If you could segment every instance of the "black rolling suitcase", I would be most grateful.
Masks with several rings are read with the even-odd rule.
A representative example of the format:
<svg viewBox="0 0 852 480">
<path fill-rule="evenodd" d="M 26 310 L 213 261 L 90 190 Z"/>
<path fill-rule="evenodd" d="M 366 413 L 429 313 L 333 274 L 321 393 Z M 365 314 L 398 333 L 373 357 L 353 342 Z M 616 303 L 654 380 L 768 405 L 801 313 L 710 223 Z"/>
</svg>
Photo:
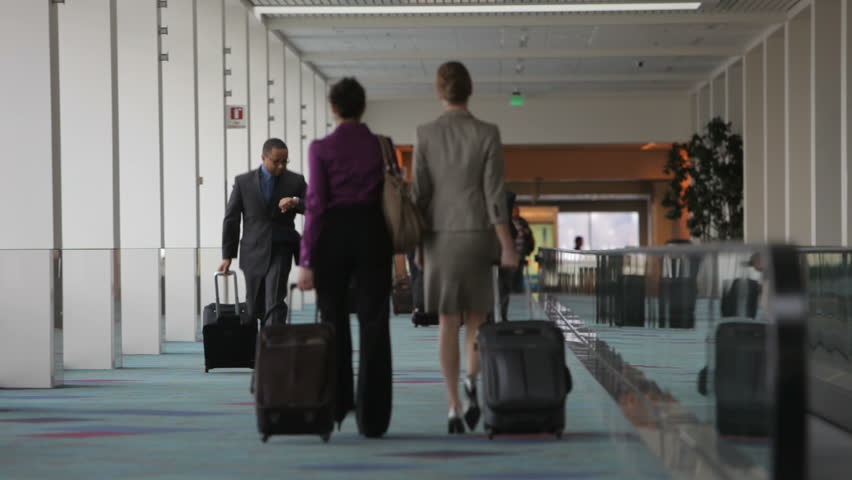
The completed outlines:
<svg viewBox="0 0 852 480">
<path fill-rule="evenodd" d="M 489 438 L 501 433 L 551 433 L 561 438 L 565 423 L 565 399 L 571 388 L 571 377 L 565 362 L 564 338 L 561 330 L 551 321 L 524 320 L 485 324 L 480 327 L 477 339 L 482 373 L 483 408 L 484 426 Z M 495 266 L 492 280 L 495 294 L 495 311 L 499 311 L 497 270 Z M 527 286 L 528 302 L 532 300 Z"/>
<path fill-rule="evenodd" d="M 414 327 L 427 326 L 434 326 L 439 324 L 439 318 L 437 313 L 426 312 L 425 305 L 425 295 L 423 271 L 412 271 L 411 277 L 411 286 L 412 296 L 414 303 L 414 310 L 412 314 L 412 323 Z"/>
<path fill-rule="evenodd" d="M 763 437 L 769 435 L 769 422 L 770 408 L 766 383 L 766 324 L 751 322 L 728 322 L 719 324 L 716 331 L 715 350 L 715 368 L 713 372 L 713 388 L 715 395 L 717 431 L 724 435 Z M 707 368 L 699 373 L 699 392 L 706 395 L 709 391 L 707 383 Z"/>
<path fill-rule="evenodd" d="M 717 417 L 716 421 L 719 432 L 726 435 L 757 436 L 766 436 L 769 432 L 769 413 L 768 392 L 766 386 L 766 324 L 745 322 L 721 323 L 717 329 L 716 338 L 714 384 Z"/>
<path fill-rule="evenodd" d="M 333 325 L 328 323 L 290 324 L 290 312 L 288 308 L 287 323 L 266 325 L 261 329 L 257 339 L 256 365 L 252 388 L 255 397 L 257 424 L 263 443 L 272 435 L 317 434 L 324 442 L 328 441 L 333 431 L 337 383 L 336 337 Z M 266 314 L 268 319 L 270 313 L 285 305 L 281 303 Z"/>
<path fill-rule="evenodd" d="M 257 331 L 257 321 L 249 319 L 246 308 L 246 303 L 239 303 L 238 287 L 236 274 L 231 271 L 228 275 L 218 271 L 214 276 L 216 302 L 206 305 L 203 311 L 203 326 L 202 333 L 205 363 L 205 372 L 215 368 L 254 368 L 255 360 L 255 350 Z M 220 304 L 219 287 L 219 277 L 232 277 L 234 282 L 234 304 Z"/>
</svg>

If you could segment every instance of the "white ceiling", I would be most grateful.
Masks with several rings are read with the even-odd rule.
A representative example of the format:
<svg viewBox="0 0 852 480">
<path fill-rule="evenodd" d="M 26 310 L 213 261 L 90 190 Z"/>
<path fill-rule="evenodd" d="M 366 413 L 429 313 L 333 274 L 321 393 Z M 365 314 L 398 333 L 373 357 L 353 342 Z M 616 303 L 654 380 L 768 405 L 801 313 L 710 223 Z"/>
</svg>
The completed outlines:
<svg viewBox="0 0 852 480">
<path fill-rule="evenodd" d="M 783 21 L 784 16 L 799 0 L 714 0 L 695 12 L 670 12 L 591 14 L 495 15 L 375 16 L 293 17 L 267 16 L 267 24 L 285 36 L 288 42 L 323 74 L 332 80 L 344 76 L 356 76 L 362 80 L 371 98 L 433 96 L 432 82 L 435 70 L 444 60 L 462 60 L 472 72 L 478 94 L 505 94 L 517 88 L 529 95 L 571 92 L 593 92 L 687 90 L 706 78 L 730 58 L 743 52 L 746 46 L 773 26 Z M 507 3 L 489 0 L 252 0 L 257 6 L 457 4 Z M 513 0 L 514 4 L 539 3 L 532 0 Z"/>
</svg>

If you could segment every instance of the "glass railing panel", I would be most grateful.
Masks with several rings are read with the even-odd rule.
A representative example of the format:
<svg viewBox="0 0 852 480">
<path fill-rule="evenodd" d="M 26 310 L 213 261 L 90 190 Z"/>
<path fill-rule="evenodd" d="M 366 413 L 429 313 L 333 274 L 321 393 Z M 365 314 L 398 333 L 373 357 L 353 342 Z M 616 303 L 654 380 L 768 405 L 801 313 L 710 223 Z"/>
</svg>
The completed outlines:
<svg viewBox="0 0 852 480">
<path fill-rule="evenodd" d="M 562 325 L 572 349 L 619 404 L 650 447 L 678 477 L 691 478 L 691 472 L 702 470 L 713 478 L 779 478 L 778 455 L 792 436 L 779 434 L 790 428 L 775 421 L 775 411 L 790 406 L 790 398 L 779 400 L 774 379 L 781 372 L 788 374 L 804 393 L 804 373 L 786 364 L 804 364 L 804 290 L 798 258 L 791 250 L 721 245 L 705 247 L 680 247 L 582 252 L 548 249 L 541 250 L 540 299 L 548 315 Z M 790 342 L 788 325 L 799 330 L 799 336 L 779 354 L 781 341 Z M 805 415 L 803 402 L 791 421 L 794 426 Z M 792 323 L 779 323 L 792 316 Z"/>
<path fill-rule="evenodd" d="M 808 313 L 808 345 L 810 360 L 810 408 L 813 413 L 847 431 L 852 432 L 852 374 L 852 249 L 813 248 L 800 250 L 806 274 L 809 306 Z"/>
</svg>

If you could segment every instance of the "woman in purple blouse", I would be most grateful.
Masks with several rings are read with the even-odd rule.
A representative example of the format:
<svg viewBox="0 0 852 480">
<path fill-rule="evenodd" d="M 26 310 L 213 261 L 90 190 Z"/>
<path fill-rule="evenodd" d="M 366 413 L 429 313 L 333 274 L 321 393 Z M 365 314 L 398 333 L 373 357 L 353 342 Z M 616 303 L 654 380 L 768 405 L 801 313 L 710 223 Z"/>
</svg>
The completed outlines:
<svg viewBox="0 0 852 480">
<path fill-rule="evenodd" d="M 386 432 L 390 421 L 392 398 L 392 373 L 389 322 L 389 297 L 391 289 L 392 244 L 383 213 L 381 199 L 384 176 L 384 163 L 378 139 L 361 120 L 367 102 L 363 88 L 354 78 L 344 78 L 331 88 L 329 98 L 338 126 L 330 135 L 311 144 L 308 155 L 310 180 L 306 195 L 306 219 L 301 246 L 299 287 L 304 290 L 316 289 L 322 321 L 334 324 L 337 333 L 338 393 L 335 419 L 341 423 L 349 411 L 355 409 L 359 432 L 368 437 L 380 437 Z M 360 353 L 357 400 L 353 391 L 352 348 L 347 300 L 349 285 L 353 279 L 356 290 L 356 308 L 360 329 Z"/>
</svg>

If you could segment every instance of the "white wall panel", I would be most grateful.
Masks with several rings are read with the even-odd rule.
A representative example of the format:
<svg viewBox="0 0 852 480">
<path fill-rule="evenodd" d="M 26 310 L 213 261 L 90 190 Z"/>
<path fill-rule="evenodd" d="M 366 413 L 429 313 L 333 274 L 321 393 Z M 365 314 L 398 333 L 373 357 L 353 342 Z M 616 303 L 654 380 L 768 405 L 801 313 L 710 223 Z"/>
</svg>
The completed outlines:
<svg viewBox="0 0 852 480">
<path fill-rule="evenodd" d="M 302 107 L 302 85 L 301 63 L 299 57 L 289 48 L 285 47 L 285 90 L 286 100 L 285 104 L 286 114 L 286 136 L 283 141 L 288 145 L 290 162 L 288 169 L 300 173 L 305 170 L 306 160 L 303 164 L 302 140 L 301 142 L 303 112 Z"/>
<path fill-rule="evenodd" d="M 327 92 L 326 81 L 316 74 L 314 80 L 315 85 L 314 89 L 315 93 L 314 97 L 315 105 L 315 134 L 316 138 L 324 138 L 327 134 L 327 114 L 328 110 L 327 101 Z"/>
<path fill-rule="evenodd" d="M 121 289 L 121 319 L 122 353 L 127 354 L 160 354 L 162 350 L 162 340 L 165 334 L 165 319 L 161 311 L 162 302 L 160 284 L 160 249 L 124 249 L 120 251 Z"/>
<path fill-rule="evenodd" d="M 165 274 L 166 308 L 166 323 L 165 340 L 170 341 L 196 341 L 198 330 L 198 315 L 196 305 L 196 290 L 195 285 L 196 277 L 197 249 L 166 249 L 164 270 Z"/>
<path fill-rule="evenodd" d="M 58 8 L 60 54 L 59 59 L 62 168 L 63 248 L 113 248 L 118 246 L 118 212 L 117 183 L 118 167 L 117 116 L 115 44 L 115 0 L 78 0 Z"/>
<path fill-rule="evenodd" d="M 249 149 L 250 153 L 249 162 L 250 167 L 255 167 L 261 163 L 262 144 L 269 138 L 269 90 L 268 81 L 269 77 L 268 66 L 268 33 L 264 24 L 255 17 L 247 12 L 248 22 L 249 85 L 249 130 L 250 140 Z"/>
<path fill-rule="evenodd" d="M 196 187 L 197 183 L 196 118 L 195 37 L 195 0 L 169 0 L 167 8 L 162 9 L 162 24 L 168 28 L 168 34 L 162 37 L 162 50 L 169 55 L 168 61 L 162 62 L 163 88 L 163 145 L 164 153 L 163 172 L 164 206 L 164 235 L 166 248 L 184 248 L 197 246 L 197 206 Z"/>
<path fill-rule="evenodd" d="M 3 5 L 4 15 L 0 16 L 0 56 L 6 65 L 14 65 L 14 68 L 5 68 L 0 78 L 0 91 L 14 94 L 3 94 L 3 107 L 9 114 L 0 115 L 0 154 L 4 184 L 0 191 L 0 224 L 15 228 L 0 228 L 0 248 L 52 248 L 60 246 L 61 218 L 58 201 L 60 164 L 58 57 L 56 19 L 57 6 L 42 2 L 8 2 Z M 41 181 L 24 181 L 37 171 Z M 12 208 L 20 203 L 21 199 L 26 199 L 26 208 Z"/>
<path fill-rule="evenodd" d="M 227 194 L 230 190 L 230 184 L 225 177 L 225 129 L 224 110 L 225 106 L 224 47 L 224 1 L 220 0 L 204 1 L 202 8 L 198 8 L 196 13 L 197 23 L 198 113 L 198 128 L 199 176 L 203 179 L 199 189 L 199 247 L 221 247 L 222 225 Z"/>
<path fill-rule="evenodd" d="M 268 37 L 269 91 L 269 97 L 274 100 L 269 104 L 269 136 L 279 138 L 283 140 L 286 136 L 286 112 L 285 57 L 284 44 L 273 33 L 268 33 Z"/>
<path fill-rule="evenodd" d="M 122 248 L 157 248 L 161 247 L 160 174 L 160 110 L 158 21 L 157 2 L 141 2 L 137 0 L 117 0 L 118 91 L 120 182 L 120 232 Z"/>
<path fill-rule="evenodd" d="M 64 359 L 66 369 L 108 369 L 122 367 L 120 315 L 120 304 L 117 300 L 120 293 L 119 267 L 117 263 L 117 250 L 66 250 L 63 254 L 63 265 L 62 269 L 63 287 Z"/>
<path fill-rule="evenodd" d="M 231 52 L 225 55 L 225 69 L 231 73 L 225 77 L 226 91 L 230 92 L 230 96 L 226 98 L 226 104 L 230 106 L 245 106 L 247 118 L 252 118 L 249 110 L 248 81 L 248 13 L 240 0 L 225 0 L 225 47 Z M 247 128 L 237 129 L 227 129 L 226 152 L 226 162 L 227 168 L 226 181 L 229 194 L 235 177 L 259 165 L 254 159 L 250 159 L 249 140 L 249 133 Z"/>
<path fill-rule="evenodd" d="M 711 86 L 712 90 L 711 94 L 712 100 L 710 118 L 719 117 L 727 121 L 727 112 L 726 108 L 727 92 L 726 88 L 727 86 L 726 76 L 724 72 L 712 81 Z"/>
<path fill-rule="evenodd" d="M 842 86 L 841 58 L 842 36 L 842 2 L 834 0 L 816 0 L 812 8 L 812 39 L 813 123 L 814 193 L 816 215 L 814 215 L 815 243 L 819 245 L 840 245 L 843 240 L 843 215 L 845 208 L 842 202 L 842 154 L 841 150 L 842 118 L 841 90 Z"/>
<path fill-rule="evenodd" d="M 768 241 L 782 241 L 786 240 L 787 204 L 787 176 L 785 110 L 785 42 L 785 30 L 781 29 L 770 37 L 765 44 L 765 84 L 764 88 L 765 98 L 764 108 L 765 116 L 765 153 L 766 231 Z"/>
<path fill-rule="evenodd" d="M 766 208 L 765 201 L 765 151 L 764 136 L 765 132 L 764 117 L 764 51 L 761 44 L 746 55 L 743 68 L 745 73 L 744 82 L 744 206 L 745 210 L 744 233 L 746 242 L 762 242 L 766 240 L 765 223 Z"/>
<path fill-rule="evenodd" d="M 0 91 L 16 93 L 4 96 L 4 108 L 15 115 L 0 115 L 0 155 L 5 183 L 0 193 L 0 224 L 15 228 L 0 228 L 0 249 L 48 249 L 60 246 L 61 216 L 59 201 L 60 159 L 57 6 L 46 2 L 6 2 L 0 21 L 0 58 L 16 68 L 6 69 L 0 77 Z M 46 250 L 0 251 L 0 320 L 0 388 L 49 388 L 62 383 L 62 337 L 54 291 L 62 286 L 55 279 L 53 252 Z M 24 181 L 38 171 L 43 181 Z M 26 198 L 26 208 L 12 208 Z"/>
<path fill-rule="evenodd" d="M 195 340 L 195 321 L 196 315 L 195 296 L 196 282 L 194 261 L 188 268 L 185 258 L 198 244 L 197 150 L 196 89 L 196 9 L 195 0 L 169 0 L 167 8 L 162 9 L 162 24 L 168 28 L 168 34 L 163 37 L 162 51 L 169 54 L 169 60 L 162 63 L 163 81 L 163 123 L 164 161 L 163 165 L 165 261 L 166 294 L 166 340 Z"/>
<path fill-rule="evenodd" d="M 740 60 L 730 67 L 728 71 L 727 92 L 727 101 L 726 108 L 728 119 L 732 124 L 732 130 L 737 133 L 742 134 L 743 130 L 744 100 L 743 96 L 744 94 L 743 85 L 744 79 L 743 64 Z"/>
<path fill-rule="evenodd" d="M 689 95 L 682 93 L 665 95 L 596 96 L 592 95 L 574 96 L 530 97 L 522 108 L 509 106 L 505 98 L 472 97 L 470 106 L 473 113 L 483 120 L 497 124 L 500 128 L 503 142 L 509 144 L 619 143 L 687 141 L 693 133 L 693 113 Z M 370 102 L 368 98 L 365 120 L 374 132 L 391 136 L 397 145 L 413 144 L 416 126 L 433 120 L 443 113 L 439 100 L 383 100 Z"/>
<path fill-rule="evenodd" d="M 788 117 L 787 153 L 789 160 L 789 240 L 795 243 L 807 245 L 814 243 L 812 227 L 813 209 L 812 196 L 813 192 L 812 159 L 811 107 L 812 103 L 811 74 L 811 28 L 810 9 L 808 8 L 797 16 L 790 24 L 788 29 L 787 98 L 789 112 Z"/>
<path fill-rule="evenodd" d="M 0 388 L 50 388 L 61 384 L 63 375 L 61 323 L 57 325 L 55 321 L 58 317 L 54 300 L 54 281 L 55 271 L 52 251 L 47 250 L 0 251 L 0 309 L 3 313 L 0 317 L 0 360 Z M 43 9 L 36 15 L 31 15 L 34 24 L 47 9 Z"/>
<path fill-rule="evenodd" d="M 308 182 L 310 182 L 310 172 L 307 155 L 310 144 L 316 137 L 316 113 L 315 90 L 315 73 L 303 63 L 301 67 L 302 111 L 302 126 L 301 130 L 303 159 L 303 174 Z"/>
<path fill-rule="evenodd" d="M 699 90 L 698 118 L 699 126 L 699 131 L 706 127 L 711 118 L 711 111 L 712 107 L 711 100 L 711 85 L 708 83 Z"/>
<path fill-rule="evenodd" d="M 301 61 L 294 51 L 285 46 L 285 94 L 286 100 L 285 104 L 286 120 L 285 129 L 286 135 L 284 139 L 289 148 L 289 169 L 300 174 L 306 170 L 307 159 L 305 157 L 303 165 L 302 139 L 301 141 L 303 112 L 302 107 L 302 84 Z M 294 308 L 299 309 L 303 306 L 303 295 L 297 294 L 291 301 L 290 305 Z M 303 231 L 304 219 L 300 214 L 296 216 L 296 228 L 300 233 Z M 292 268 L 290 275 L 290 283 L 297 281 L 298 268 Z"/>
<path fill-rule="evenodd" d="M 157 3 L 132 0 L 117 0 L 118 91 L 120 174 L 119 178 L 121 255 L 121 286 L 122 352 L 126 354 L 160 354 L 164 325 L 160 309 L 159 249 L 162 244 L 161 188 L 160 89 L 159 77 L 160 73 Z"/>
</svg>

